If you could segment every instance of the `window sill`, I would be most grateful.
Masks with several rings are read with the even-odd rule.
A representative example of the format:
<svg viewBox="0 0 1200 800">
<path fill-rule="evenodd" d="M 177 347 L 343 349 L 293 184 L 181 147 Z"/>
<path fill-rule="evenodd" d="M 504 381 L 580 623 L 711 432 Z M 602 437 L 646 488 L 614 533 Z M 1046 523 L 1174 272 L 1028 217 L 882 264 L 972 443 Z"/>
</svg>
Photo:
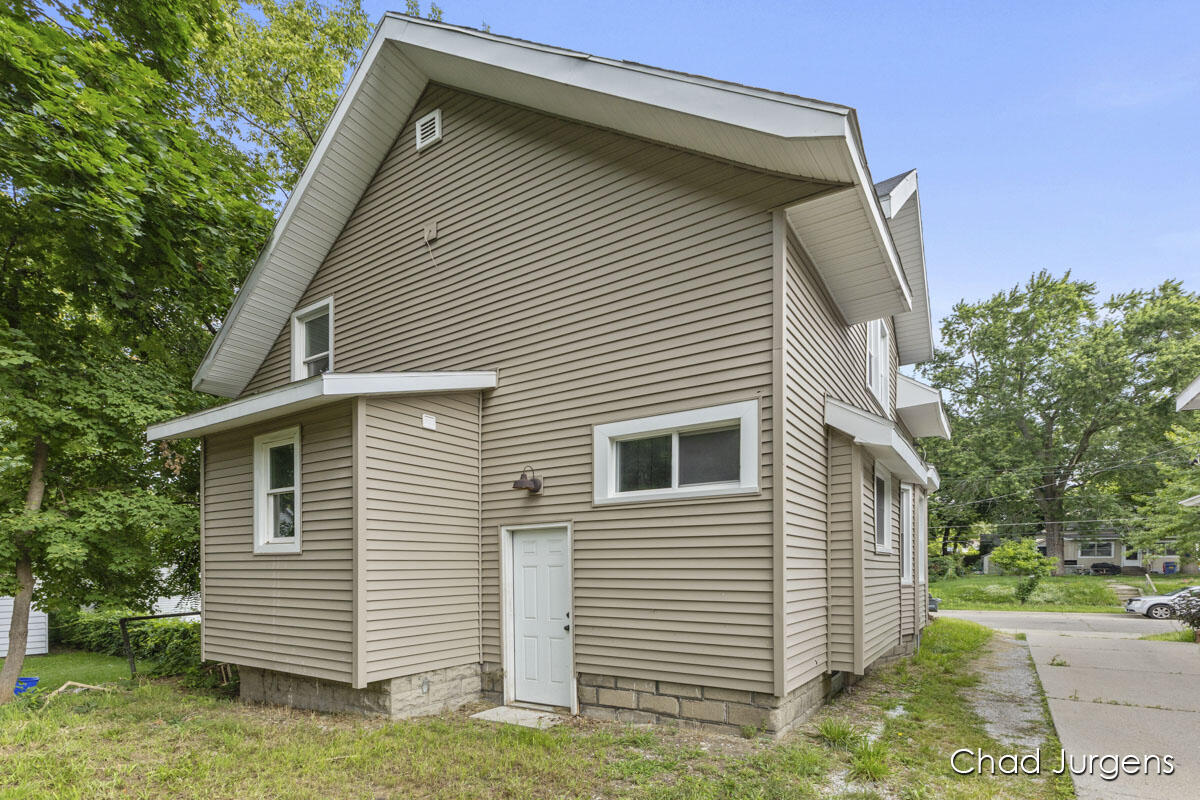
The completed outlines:
<svg viewBox="0 0 1200 800">
<path fill-rule="evenodd" d="M 620 505 L 700 499 L 716 497 L 728 497 L 760 494 L 758 485 L 734 485 L 732 486 L 708 487 L 689 489 L 666 489 L 606 496 L 594 495 L 593 505 Z"/>
<path fill-rule="evenodd" d="M 272 543 L 255 543 L 253 551 L 255 555 L 263 555 L 300 554 L 302 550 L 299 542 L 276 542 Z"/>
</svg>

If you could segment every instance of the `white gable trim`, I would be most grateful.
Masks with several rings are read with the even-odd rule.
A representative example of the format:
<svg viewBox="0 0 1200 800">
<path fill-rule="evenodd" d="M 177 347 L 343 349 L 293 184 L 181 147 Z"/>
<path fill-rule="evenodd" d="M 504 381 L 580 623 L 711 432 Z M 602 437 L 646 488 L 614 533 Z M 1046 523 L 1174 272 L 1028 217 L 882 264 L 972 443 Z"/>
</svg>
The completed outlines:
<svg viewBox="0 0 1200 800">
<path fill-rule="evenodd" d="M 1179 394 L 1176 400 L 1177 411 L 1194 410 L 1200 410 L 1200 377 L 1197 377 L 1184 391 Z"/>
<path fill-rule="evenodd" d="M 147 441 L 168 440 L 205 435 L 267 420 L 352 396 L 474 391 L 497 388 L 497 373 L 489 371 L 462 372 L 328 373 L 198 412 L 149 426 L 147 432 Z"/>
<path fill-rule="evenodd" d="M 863 154 L 855 112 L 846 107 L 554 48 L 435 22 L 388 14 L 381 21 L 255 265 L 194 377 L 193 388 L 222 396 L 237 397 L 253 377 L 427 85 L 431 81 L 775 173 L 847 188 L 815 197 L 789 211 L 789 219 L 846 320 L 852 323 L 910 310 L 914 301 Z"/>
<path fill-rule="evenodd" d="M 894 315 L 899 364 L 904 365 L 927 361 L 933 357 L 934 338 L 929 299 L 917 170 L 913 169 L 903 175 L 875 184 L 879 199 L 908 283 L 912 292 L 912 309 Z"/>
</svg>

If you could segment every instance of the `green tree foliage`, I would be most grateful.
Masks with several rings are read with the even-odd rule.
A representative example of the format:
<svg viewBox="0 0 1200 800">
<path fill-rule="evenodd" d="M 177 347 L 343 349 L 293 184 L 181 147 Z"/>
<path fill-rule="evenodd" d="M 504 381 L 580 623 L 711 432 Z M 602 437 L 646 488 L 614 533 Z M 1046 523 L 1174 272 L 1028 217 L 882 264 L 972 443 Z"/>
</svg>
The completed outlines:
<svg viewBox="0 0 1200 800">
<path fill-rule="evenodd" d="M 221 0 L 225 10 L 222 30 L 205 38 L 194 58 L 193 90 L 206 117 L 230 138 L 245 143 L 272 177 L 276 190 L 289 190 L 295 183 L 334 108 L 349 68 L 358 56 L 371 28 L 359 0 L 339 0 L 328 8 L 315 0 L 260 0 L 244 3 L 234 0 Z"/>
<path fill-rule="evenodd" d="M 1152 491 L 1160 481 L 1154 459 L 1170 462 L 1182 458 L 1181 451 L 1168 451 L 1163 433 L 1178 421 L 1171 395 L 1200 373 L 1200 299 L 1170 281 L 1152 290 L 1128 292 L 1098 303 L 1094 284 L 1041 272 L 1024 284 L 977 303 L 959 303 L 941 325 L 944 346 L 922 371 L 933 384 L 947 390 L 954 440 L 928 443 L 928 455 L 942 472 L 944 484 L 930 505 L 935 517 L 931 530 L 941 533 L 981 520 L 997 523 L 1036 521 L 1047 533 L 1048 554 L 1061 559 L 1063 526 L 1075 519 L 1083 532 L 1111 525 L 1091 522 L 1135 516 L 1134 497 Z M 1032 535 L 1038 528 L 1014 526 L 1004 529 Z"/>
<path fill-rule="evenodd" d="M 1023 575 L 1051 575 L 1055 567 L 1054 560 L 1041 554 L 1032 540 L 1028 538 L 1006 540 L 993 549 L 990 555 L 991 562 L 1008 573 Z"/>
<path fill-rule="evenodd" d="M 176 561 L 168 552 L 195 539 L 196 461 L 181 451 L 146 446 L 142 429 L 147 423 L 190 410 L 204 402 L 189 390 L 190 373 L 266 231 L 270 215 L 263 209 L 265 180 L 228 141 L 195 124 L 179 78 L 189 57 L 186 42 L 213 25 L 212 10 L 200 1 L 94 4 L 76 10 L 54 5 L 54 18 L 35 5 L 6 6 L 0 13 L 0 390 L 0 594 L 16 595 L 9 653 L 23 653 L 29 599 L 50 610 L 85 603 L 125 603 L 143 607 L 159 590 L 158 567 Z M 0 675 L 0 702 L 9 701 L 22 658 L 9 656 Z"/>
<path fill-rule="evenodd" d="M 1162 484 L 1157 490 L 1141 498 L 1140 511 L 1145 521 L 1138 526 L 1130 537 L 1130 543 L 1151 553 L 1164 554 L 1168 548 L 1187 562 L 1195 562 L 1200 551 L 1200 506 L 1181 505 L 1181 501 L 1200 496 L 1200 432 L 1176 425 L 1167 435 L 1166 440 L 1172 447 L 1171 453 L 1182 454 L 1187 460 L 1176 458 L 1158 464 L 1158 471 L 1162 478 Z"/>
</svg>

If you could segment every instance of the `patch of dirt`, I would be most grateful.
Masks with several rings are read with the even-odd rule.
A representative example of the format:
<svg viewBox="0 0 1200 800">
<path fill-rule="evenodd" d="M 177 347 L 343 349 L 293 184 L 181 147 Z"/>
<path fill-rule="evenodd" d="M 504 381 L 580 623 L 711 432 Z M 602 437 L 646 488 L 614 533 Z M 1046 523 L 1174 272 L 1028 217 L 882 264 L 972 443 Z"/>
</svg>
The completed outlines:
<svg viewBox="0 0 1200 800">
<path fill-rule="evenodd" d="M 1044 743 L 1047 727 L 1042 706 L 1040 686 L 1033 668 L 1027 643 L 997 633 L 990 641 L 985 652 L 975 664 L 980 677 L 979 683 L 967 691 L 967 698 L 973 710 L 983 719 L 986 732 L 992 738 L 1003 745 L 1030 750 L 1040 747 Z"/>
</svg>

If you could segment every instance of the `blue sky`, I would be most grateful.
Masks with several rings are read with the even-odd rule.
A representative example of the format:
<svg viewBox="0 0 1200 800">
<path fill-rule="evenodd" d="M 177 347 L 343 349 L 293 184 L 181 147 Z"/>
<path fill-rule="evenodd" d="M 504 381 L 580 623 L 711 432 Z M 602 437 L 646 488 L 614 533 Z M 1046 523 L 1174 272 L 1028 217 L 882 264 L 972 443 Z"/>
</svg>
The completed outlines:
<svg viewBox="0 0 1200 800">
<path fill-rule="evenodd" d="M 1198 2 L 975 3 L 744 2 L 740 3 L 596 2 L 442 0 L 447 22 L 477 27 L 484 21 L 496 33 L 803 95 L 856 107 L 875 181 L 914 167 L 919 168 L 934 323 L 960 298 L 977 299 L 1018 283 L 1042 267 L 1093 281 L 1104 294 L 1181 278 L 1192 291 L 1200 290 L 1200 9 Z M 373 20 L 403 2 L 366 2 Z"/>
</svg>

